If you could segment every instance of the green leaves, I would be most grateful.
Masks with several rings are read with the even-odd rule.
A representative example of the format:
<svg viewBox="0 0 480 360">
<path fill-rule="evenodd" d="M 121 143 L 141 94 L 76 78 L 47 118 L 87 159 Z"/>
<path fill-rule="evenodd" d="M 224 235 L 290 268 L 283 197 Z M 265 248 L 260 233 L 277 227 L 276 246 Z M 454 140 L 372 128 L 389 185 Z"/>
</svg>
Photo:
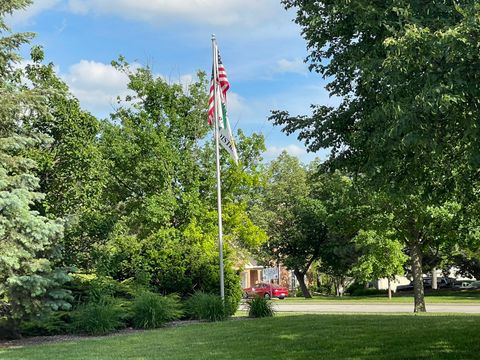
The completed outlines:
<svg viewBox="0 0 480 360">
<path fill-rule="evenodd" d="M 407 260 L 407 256 L 403 253 L 403 243 L 395 238 L 395 232 L 390 231 L 380 232 L 372 230 L 361 230 L 354 239 L 358 251 L 362 254 L 359 258 L 353 270 L 356 278 L 364 281 L 368 281 L 372 279 L 387 278 L 392 279 L 396 275 L 401 275 L 404 273 L 403 266 Z"/>
<path fill-rule="evenodd" d="M 469 165 L 476 161 L 477 148 L 471 136 L 479 132 L 474 120 L 478 118 L 479 100 L 477 70 L 480 65 L 478 56 L 479 22 L 478 18 L 479 6 L 473 1 L 465 1 L 460 4 L 431 2 L 427 4 L 404 1 L 377 3 L 367 1 L 327 1 L 316 2 L 284 1 L 286 8 L 297 8 L 296 21 L 302 28 L 310 50 L 309 60 L 312 68 L 331 80 L 327 87 L 331 95 L 342 96 L 342 102 L 335 108 L 316 106 L 311 117 L 292 116 L 284 112 L 273 112 L 271 120 L 289 134 L 298 130 L 300 139 L 313 151 L 323 148 L 332 148 L 330 160 L 325 165 L 331 168 L 344 168 L 356 173 L 362 173 L 374 182 L 375 187 L 382 186 L 388 191 L 407 193 L 419 184 L 426 185 L 429 194 L 456 191 L 455 186 L 470 187 L 464 180 L 472 178 L 473 172 Z M 450 173 L 451 165 L 447 159 L 455 159 L 455 166 L 464 175 Z M 453 178 L 439 184 L 437 178 Z"/>
<path fill-rule="evenodd" d="M 89 255 L 95 260 L 94 266 L 100 271 L 119 279 L 133 278 L 144 281 L 161 293 L 176 292 L 185 296 L 197 290 L 216 292 L 219 284 L 218 233 L 216 203 L 215 151 L 208 136 L 207 113 L 208 96 L 205 74 L 199 71 L 196 81 L 187 88 L 155 76 L 149 68 L 131 67 L 121 58 L 112 65 L 129 75 L 131 93 L 124 99 L 119 99 L 119 106 L 109 120 L 102 123 L 95 144 L 100 156 L 103 183 L 101 192 L 95 195 L 100 206 L 85 214 L 75 228 L 86 230 L 74 233 L 79 257 Z M 226 292 L 232 300 L 232 309 L 236 309 L 240 295 L 239 280 L 231 265 L 240 263 L 248 251 L 266 240 L 266 234 L 252 221 L 249 207 L 257 201 L 255 197 L 262 184 L 260 154 L 264 148 L 263 137 L 254 134 L 250 138 L 239 132 L 240 167 L 235 165 L 222 156 L 222 191 L 226 273 Z M 91 262 L 84 261 L 82 265 L 91 269 Z"/>
<path fill-rule="evenodd" d="M 295 21 L 300 25 L 310 51 L 307 60 L 311 62 L 311 68 L 330 80 L 327 88 L 331 95 L 341 96 L 341 102 L 337 107 L 313 106 L 312 116 L 292 116 L 286 112 L 278 111 L 272 113 L 271 120 L 289 134 L 299 130 L 299 136 L 313 152 L 322 148 L 331 148 L 330 157 L 322 167 L 332 170 L 339 169 L 356 175 L 362 184 L 378 195 L 380 219 L 384 214 L 383 229 L 395 229 L 396 237 L 408 244 L 422 244 L 427 253 L 429 248 L 461 241 L 465 234 L 462 228 L 469 225 L 468 216 L 462 217 L 452 204 L 456 203 L 468 207 L 478 202 L 478 144 L 480 94 L 478 84 L 480 24 L 479 17 L 480 7 L 476 1 L 450 2 L 413 2 L 409 1 L 373 2 L 369 0 L 303 2 L 305 1 L 282 1 L 287 8 L 297 9 Z"/>
</svg>

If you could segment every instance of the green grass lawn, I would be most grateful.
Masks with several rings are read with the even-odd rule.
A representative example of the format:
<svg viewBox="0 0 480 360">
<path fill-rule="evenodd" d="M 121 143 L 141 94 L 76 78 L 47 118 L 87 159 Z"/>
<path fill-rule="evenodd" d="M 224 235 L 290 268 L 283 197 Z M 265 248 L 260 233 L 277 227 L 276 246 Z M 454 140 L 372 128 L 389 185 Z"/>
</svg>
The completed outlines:
<svg viewBox="0 0 480 360">
<path fill-rule="evenodd" d="M 116 359 L 243 359 L 444 359 L 478 359 L 480 351 L 480 316 L 444 315 L 412 315 L 297 315 L 280 316 L 268 319 L 238 320 L 219 323 L 202 323 L 126 335 L 91 339 L 44 345 L 38 345 L 16 349 L 0 349 L 0 359 Z"/>
<path fill-rule="evenodd" d="M 311 299 L 306 299 L 302 297 L 290 297 L 283 300 L 289 303 L 342 303 L 413 303 L 413 294 L 400 292 L 395 294 L 390 301 L 386 295 L 364 296 L 345 296 L 341 297 L 327 296 L 315 296 Z M 480 290 L 461 290 L 457 291 L 447 290 L 443 290 L 438 292 L 427 292 L 425 297 L 427 305 L 430 303 L 441 303 L 480 304 Z"/>
</svg>

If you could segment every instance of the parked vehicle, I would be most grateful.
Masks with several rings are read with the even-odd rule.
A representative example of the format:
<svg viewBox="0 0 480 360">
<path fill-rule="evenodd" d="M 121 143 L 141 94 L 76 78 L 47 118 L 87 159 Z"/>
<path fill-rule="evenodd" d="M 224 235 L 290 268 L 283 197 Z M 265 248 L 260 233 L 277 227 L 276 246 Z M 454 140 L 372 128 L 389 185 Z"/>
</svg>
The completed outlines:
<svg viewBox="0 0 480 360">
<path fill-rule="evenodd" d="M 413 289 L 413 282 L 408 283 L 410 284 L 401 285 L 397 285 L 396 290 L 396 292 L 407 291 L 412 291 Z"/>
<path fill-rule="evenodd" d="M 447 288 L 452 286 L 452 285 L 448 278 L 442 277 L 438 277 L 437 280 L 437 288 Z M 414 287 L 413 282 L 411 280 L 410 284 L 404 285 L 399 285 L 396 287 L 396 291 L 412 291 Z M 425 289 L 431 289 L 432 287 L 432 278 L 430 277 L 424 277 L 423 280 L 423 284 Z"/>
<path fill-rule="evenodd" d="M 480 281 L 474 281 L 470 283 L 470 287 L 468 288 L 473 289 L 480 289 Z"/>
<path fill-rule="evenodd" d="M 251 297 L 258 296 L 266 298 L 271 298 L 275 297 L 280 299 L 284 299 L 288 294 L 288 289 L 280 286 L 276 284 L 263 283 L 259 283 L 252 287 L 243 289 L 245 297 Z"/>
<path fill-rule="evenodd" d="M 471 288 L 471 284 L 475 281 L 473 280 L 464 280 L 460 281 L 455 281 L 453 285 L 453 288 L 456 289 L 469 289 Z"/>
<path fill-rule="evenodd" d="M 437 277 L 437 287 L 440 288 L 444 288 L 451 287 L 451 283 L 450 283 L 448 278 L 442 277 Z M 432 288 L 432 278 L 430 277 L 426 277 L 424 278 L 423 279 L 423 283 L 425 288 Z"/>
</svg>

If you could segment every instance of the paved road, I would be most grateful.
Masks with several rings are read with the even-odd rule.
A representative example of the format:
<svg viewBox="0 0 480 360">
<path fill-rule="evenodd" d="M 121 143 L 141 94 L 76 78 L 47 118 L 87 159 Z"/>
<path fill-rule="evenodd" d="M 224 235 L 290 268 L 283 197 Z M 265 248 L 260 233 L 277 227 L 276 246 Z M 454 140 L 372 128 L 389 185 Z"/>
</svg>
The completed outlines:
<svg viewBox="0 0 480 360">
<path fill-rule="evenodd" d="M 280 301 L 274 301 L 274 309 L 279 312 L 305 312 L 328 313 L 413 313 L 413 304 L 293 304 L 283 303 Z M 480 314 L 480 304 L 476 305 L 472 304 L 427 304 L 427 311 L 430 313 L 465 313 Z M 242 303 L 241 308 L 246 309 Z"/>
</svg>

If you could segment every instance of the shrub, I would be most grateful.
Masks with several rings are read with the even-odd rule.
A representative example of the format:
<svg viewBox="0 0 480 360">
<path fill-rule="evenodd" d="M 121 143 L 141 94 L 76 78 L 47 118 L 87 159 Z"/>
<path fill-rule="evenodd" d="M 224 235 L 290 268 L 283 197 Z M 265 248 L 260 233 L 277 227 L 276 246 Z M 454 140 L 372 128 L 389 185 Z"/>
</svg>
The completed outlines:
<svg viewBox="0 0 480 360">
<path fill-rule="evenodd" d="M 18 331 L 17 326 L 12 326 L 12 324 L 6 317 L 0 316 L 0 339 L 3 340 L 11 340 L 20 338 L 21 336 L 20 332 Z"/>
<path fill-rule="evenodd" d="M 157 294 L 149 292 L 143 292 L 135 298 L 132 308 L 133 314 L 133 321 L 134 327 L 146 329 L 159 327 L 169 321 L 178 320 L 182 315 L 181 306 L 177 296 L 161 296 Z"/>
<path fill-rule="evenodd" d="M 220 321 L 224 320 L 227 316 L 223 302 L 220 296 L 201 292 L 196 292 L 187 300 L 186 305 L 187 314 L 194 319 L 212 321 Z"/>
<path fill-rule="evenodd" d="M 359 282 L 355 281 L 347 287 L 346 292 L 346 293 L 351 294 L 358 290 L 362 290 L 366 288 L 367 288 L 366 284 L 362 282 Z"/>
<path fill-rule="evenodd" d="M 235 296 L 227 296 L 226 294 L 225 301 L 225 317 L 229 317 L 235 314 L 238 309 L 242 295 L 238 296 L 238 294 L 233 295 Z"/>
<path fill-rule="evenodd" d="M 247 301 L 248 312 L 248 316 L 254 318 L 272 317 L 274 315 L 274 311 L 273 306 L 271 301 L 259 296 L 255 296 Z"/>
<path fill-rule="evenodd" d="M 351 294 L 351 296 L 362 296 L 381 295 L 385 295 L 387 294 L 387 290 L 381 290 L 374 288 L 362 288 L 354 290 Z"/>
<path fill-rule="evenodd" d="M 103 299 L 101 302 L 84 304 L 79 306 L 72 314 L 73 321 L 71 329 L 76 333 L 82 333 L 90 335 L 103 335 L 111 332 L 124 326 L 124 325 L 121 319 L 123 314 L 122 308 L 111 299 Z"/>
<path fill-rule="evenodd" d="M 185 232 L 172 228 L 161 229 L 145 238 L 120 235 L 112 237 L 107 244 L 108 252 L 102 260 L 101 268 L 104 273 L 109 275 L 116 279 L 134 278 L 135 282 L 151 286 L 157 293 L 178 293 L 182 298 L 186 298 L 195 291 L 202 291 L 206 293 L 219 293 L 219 264 L 217 251 L 207 251 L 202 243 L 197 241 L 197 236 L 206 236 L 195 233 L 201 229 L 197 228 L 198 224 L 192 223 L 192 227 Z M 235 271 L 229 259 L 230 257 L 228 247 L 226 247 L 224 269 L 225 301 L 227 315 L 235 314 L 242 295 L 239 272 Z M 158 216 L 156 212 L 150 215 Z"/>
<path fill-rule="evenodd" d="M 231 316 L 235 314 L 238 308 L 243 294 L 243 290 L 240 284 L 238 275 L 229 268 L 229 270 L 225 271 L 225 306 L 226 316 Z"/>
<path fill-rule="evenodd" d="M 119 298 L 132 299 L 137 291 L 138 285 L 133 282 L 132 279 L 128 279 L 121 282 L 115 280 L 110 277 L 102 276 L 94 274 L 72 274 L 72 280 L 68 285 L 68 289 L 72 291 L 75 301 L 78 304 L 97 302 L 101 302 L 105 298 L 109 298 L 114 297 Z"/>
<path fill-rule="evenodd" d="M 333 284 L 331 284 L 327 283 L 327 284 L 320 285 L 312 289 L 311 290 L 312 294 L 317 293 L 317 294 L 328 295 L 334 295 L 335 293 L 335 288 Z"/>
<path fill-rule="evenodd" d="M 47 313 L 24 322 L 20 324 L 20 332 L 22 336 L 47 336 L 54 335 L 63 334 L 67 333 L 69 329 L 69 325 L 72 321 L 71 316 L 72 312 L 60 311 L 55 312 L 49 312 Z"/>
</svg>

